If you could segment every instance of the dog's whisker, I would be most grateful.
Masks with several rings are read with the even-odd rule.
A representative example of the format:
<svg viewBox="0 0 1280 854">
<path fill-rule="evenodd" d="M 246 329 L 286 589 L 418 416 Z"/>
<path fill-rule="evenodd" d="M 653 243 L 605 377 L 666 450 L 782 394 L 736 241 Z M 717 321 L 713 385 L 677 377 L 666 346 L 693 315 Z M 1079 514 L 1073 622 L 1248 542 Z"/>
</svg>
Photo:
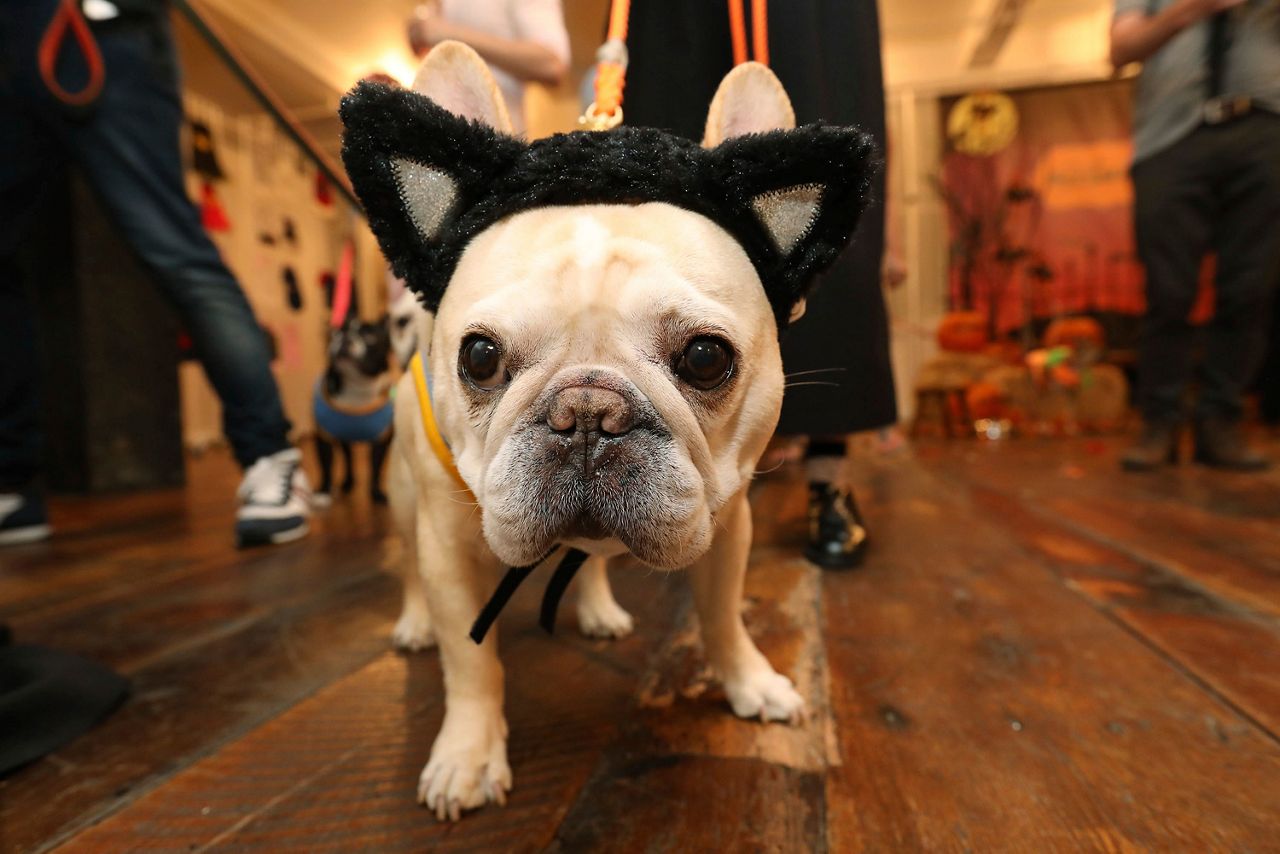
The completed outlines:
<svg viewBox="0 0 1280 854">
<path fill-rule="evenodd" d="M 783 459 L 771 468 L 763 470 L 753 470 L 753 476 L 758 476 L 770 474 L 780 469 L 786 465 L 787 460 Z"/>
<path fill-rule="evenodd" d="M 789 383 L 784 384 L 784 388 L 792 388 L 810 386 L 823 386 L 839 388 L 840 387 L 839 383 L 819 381 L 801 381 L 803 382 Z"/>
<path fill-rule="evenodd" d="M 784 379 L 822 373 L 837 372 L 845 372 L 848 368 L 840 367 L 833 367 L 829 368 L 823 368 L 800 371 L 784 374 Z"/>
</svg>

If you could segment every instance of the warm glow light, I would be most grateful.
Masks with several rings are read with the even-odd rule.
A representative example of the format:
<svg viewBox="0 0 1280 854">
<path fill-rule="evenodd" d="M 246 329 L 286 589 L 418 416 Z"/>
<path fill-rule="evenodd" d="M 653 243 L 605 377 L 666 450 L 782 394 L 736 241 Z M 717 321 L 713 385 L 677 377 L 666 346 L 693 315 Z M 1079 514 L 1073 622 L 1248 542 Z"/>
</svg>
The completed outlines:
<svg viewBox="0 0 1280 854">
<path fill-rule="evenodd" d="M 406 87 L 411 86 L 416 73 L 416 68 L 407 51 L 398 49 L 390 49 L 381 54 L 377 59 L 361 68 L 355 75 L 356 80 L 375 72 L 382 72 L 388 74 Z"/>
</svg>

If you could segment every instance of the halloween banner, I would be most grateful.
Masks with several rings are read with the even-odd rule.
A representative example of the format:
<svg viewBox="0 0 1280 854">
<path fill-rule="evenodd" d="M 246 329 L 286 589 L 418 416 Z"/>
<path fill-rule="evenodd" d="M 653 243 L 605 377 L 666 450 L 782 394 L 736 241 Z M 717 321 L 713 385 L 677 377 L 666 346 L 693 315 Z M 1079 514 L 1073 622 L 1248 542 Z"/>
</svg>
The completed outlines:
<svg viewBox="0 0 1280 854">
<path fill-rule="evenodd" d="M 950 243 L 949 300 L 953 310 L 976 310 L 989 318 L 991 333 L 1004 334 L 1059 316 L 1084 313 L 1135 315 L 1143 311 L 1143 277 L 1134 249 L 1131 215 L 1132 193 L 1128 173 L 1130 158 L 1131 85 L 1127 80 L 1000 93 L 988 92 L 941 100 L 945 136 L 942 168 L 936 187 L 947 207 Z"/>
</svg>

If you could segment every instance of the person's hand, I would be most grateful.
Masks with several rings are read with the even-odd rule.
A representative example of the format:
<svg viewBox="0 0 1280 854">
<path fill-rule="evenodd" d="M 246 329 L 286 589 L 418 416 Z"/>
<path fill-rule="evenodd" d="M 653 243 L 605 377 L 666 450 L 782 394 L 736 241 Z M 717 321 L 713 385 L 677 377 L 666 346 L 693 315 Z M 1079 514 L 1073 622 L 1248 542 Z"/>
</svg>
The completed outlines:
<svg viewBox="0 0 1280 854">
<path fill-rule="evenodd" d="M 892 288 L 898 287 L 906 280 L 908 273 L 905 263 L 901 257 L 895 253 L 886 253 L 882 271 L 882 282 L 885 287 Z"/>
<path fill-rule="evenodd" d="M 1203 18 L 1207 18 L 1219 13 L 1233 9 L 1244 4 L 1248 0 L 1195 0 L 1196 8 L 1199 17 Z"/>
<path fill-rule="evenodd" d="M 407 25 L 407 32 L 410 46 L 416 56 L 423 56 L 434 46 L 447 38 L 443 31 L 443 19 L 440 12 L 438 0 L 429 0 L 417 6 Z"/>
</svg>

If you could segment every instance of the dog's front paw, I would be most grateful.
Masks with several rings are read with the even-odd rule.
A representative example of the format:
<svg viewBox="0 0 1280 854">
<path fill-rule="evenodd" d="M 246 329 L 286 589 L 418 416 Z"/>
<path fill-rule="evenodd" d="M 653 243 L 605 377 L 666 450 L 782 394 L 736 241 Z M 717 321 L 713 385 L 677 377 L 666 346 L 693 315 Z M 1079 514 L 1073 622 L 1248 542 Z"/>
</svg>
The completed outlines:
<svg viewBox="0 0 1280 854">
<path fill-rule="evenodd" d="M 724 690 L 735 714 L 744 718 L 758 718 L 763 721 L 785 721 L 794 725 L 803 722 L 806 704 L 789 679 L 767 667 L 749 671 L 745 676 L 724 680 Z"/>
<path fill-rule="evenodd" d="M 611 598 L 592 597 L 580 599 L 577 606 L 577 612 L 579 629 L 584 636 L 596 638 L 622 638 L 631 633 L 635 627 L 632 616 Z"/>
<path fill-rule="evenodd" d="M 436 645 L 436 641 L 429 617 L 425 611 L 406 609 L 393 628 L 392 639 L 394 648 L 406 652 L 417 652 L 429 649 Z"/>
<path fill-rule="evenodd" d="M 431 757 L 421 774 L 418 789 L 418 801 L 434 811 L 438 820 L 458 821 L 463 811 L 480 807 L 490 802 L 504 805 L 512 784 L 512 775 L 507 759 L 505 722 L 501 716 L 483 714 L 453 717 L 463 722 L 455 727 L 447 720 L 433 747 Z"/>
</svg>

